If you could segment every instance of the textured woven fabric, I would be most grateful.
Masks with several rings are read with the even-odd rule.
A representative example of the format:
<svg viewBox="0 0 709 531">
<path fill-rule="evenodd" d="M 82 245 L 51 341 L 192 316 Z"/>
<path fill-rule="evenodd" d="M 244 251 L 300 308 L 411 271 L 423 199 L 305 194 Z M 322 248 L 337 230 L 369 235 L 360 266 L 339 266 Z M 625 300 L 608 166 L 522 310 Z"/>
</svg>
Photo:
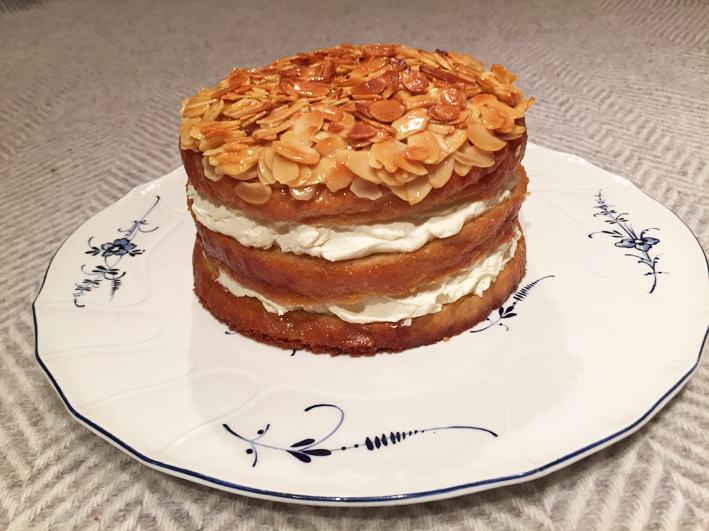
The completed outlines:
<svg viewBox="0 0 709 531">
<path fill-rule="evenodd" d="M 306 507 L 250 499 L 179 480 L 143 466 L 72 420 L 35 360 L 32 304 L 52 255 L 77 226 L 139 184 L 161 176 L 179 165 L 176 133 L 180 100 L 204 85 L 214 85 L 232 66 L 257 66 L 296 52 L 348 42 L 398 42 L 425 49 L 441 48 L 469 52 L 486 63 L 500 62 L 519 76 L 518 87 L 538 101 L 527 114 L 531 142 L 579 155 L 603 168 L 626 177 L 677 214 L 696 235 L 706 252 L 709 244 L 709 3 L 700 1 L 502 2 L 498 1 L 398 2 L 173 2 L 25 1 L 6 2 L 0 10 L 0 271 L 0 337 L 0 530 L 296 529 L 300 530 L 519 529 L 552 530 L 709 529 L 709 371 L 706 357 L 685 389 L 639 432 L 571 466 L 534 481 L 448 500 L 402 507 L 338 508 Z"/>
</svg>

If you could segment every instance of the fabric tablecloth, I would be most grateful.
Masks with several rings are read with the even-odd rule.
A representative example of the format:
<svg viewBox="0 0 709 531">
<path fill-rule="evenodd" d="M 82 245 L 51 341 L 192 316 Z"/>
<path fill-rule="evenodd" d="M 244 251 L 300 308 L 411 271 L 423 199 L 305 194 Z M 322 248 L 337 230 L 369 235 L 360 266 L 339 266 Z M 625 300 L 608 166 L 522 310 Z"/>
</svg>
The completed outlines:
<svg viewBox="0 0 709 531">
<path fill-rule="evenodd" d="M 550 529 L 709 529 L 709 362 L 705 357 L 690 382 L 656 417 L 634 435 L 542 479 L 447 500 L 406 506 L 374 507 L 309 507 L 253 499 L 190 483 L 147 468 L 74 421 L 35 361 L 34 326 L 31 308 L 52 255 L 76 227 L 138 185 L 163 175 L 181 164 L 176 144 L 180 101 L 204 86 L 212 86 L 233 67 L 258 67 L 282 56 L 343 43 L 395 42 L 430 50 L 438 48 L 470 53 L 488 65 L 497 61 L 518 75 L 518 88 L 538 101 L 527 114 L 531 142 L 577 155 L 626 178 L 673 211 L 694 232 L 706 252 L 709 246 L 709 4 L 705 1 L 627 1 L 522 2 L 450 0 L 446 2 L 361 0 L 356 2 L 74 1 L 24 1 L 0 3 L 0 225 L 1 305 L 0 404 L 0 530 L 181 529 L 228 530 L 244 529 L 355 530 Z"/>
</svg>

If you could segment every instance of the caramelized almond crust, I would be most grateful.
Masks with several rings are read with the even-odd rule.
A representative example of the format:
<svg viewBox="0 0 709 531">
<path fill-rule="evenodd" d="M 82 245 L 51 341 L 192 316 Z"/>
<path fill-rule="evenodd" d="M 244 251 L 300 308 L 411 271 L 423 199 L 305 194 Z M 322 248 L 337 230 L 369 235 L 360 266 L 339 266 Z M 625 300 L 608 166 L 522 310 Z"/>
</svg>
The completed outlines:
<svg viewBox="0 0 709 531">
<path fill-rule="evenodd" d="M 269 200 L 262 204 L 254 204 L 244 201 L 235 193 L 235 186 L 239 181 L 226 175 L 216 182 L 204 176 L 202 154 L 189 150 L 181 150 L 183 164 L 192 186 L 215 202 L 221 203 L 230 208 L 240 210 L 253 217 L 275 221 L 296 221 L 314 225 L 348 225 L 391 220 L 418 213 L 465 198 L 489 198 L 516 168 L 524 156 L 527 137 L 526 131 L 520 138 L 509 141 L 505 147 L 494 153 L 495 164 L 487 168 L 473 167 L 467 175 L 462 177 L 454 173 L 444 186 L 433 190 L 419 203 L 412 205 L 396 196 L 389 188 L 381 187 L 382 195 L 378 200 L 357 197 L 348 187 L 333 193 L 321 185 L 315 197 L 307 201 L 296 200 L 290 194 L 287 186 L 272 185 L 272 194 Z M 523 124 L 525 119 L 519 119 L 519 123 Z"/>
<path fill-rule="evenodd" d="M 518 242 L 516 253 L 481 297 L 469 295 L 443 307 L 439 312 L 414 318 L 410 326 L 402 326 L 397 323 L 377 323 L 359 324 L 347 323 L 332 315 L 310 313 L 303 311 L 292 311 L 281 316 L 267 311 L 257 299 L 249 297 L 236 297 L 216 282 L 216 267 L 203 255 L 201 241 L 198 235 L 195 245 L 193 256 L 195 291 L 202 305 L 219 320 L 227 324 L 229 328 L 260 342 L 287 349 L 304 349 L 315 353 L 346 354 L 353 356 L 370 356 L 382 351 L 395 352 L 437 342 L 444 338 L 455 336 L 483 321 L 493 310 L 501 306 L 519 284 L 525 273 L 526 261 L 526 249 L 523 236 Z"/>
<path fill-rule="evenodd" d="M 407 292 L 414 288 L 437 282 L 460 269 L 467 267 L 486 253 L 512 237 L 517 223 L 517 214 L 526 196 L 528 180 L 520 165 L 517 183 L 508 199 L 466 224 L 458 234 L 445 238 L 432 240 L 418 250 L 408 253 L 381 253 L 357 259 L 333 262 L 320 258 L 283 252 L 274 246 L 270 250 L 245 247 L 230 237 L 211 231 L 195 220 L 205 255 L 236 281 L 282 304 L 294 306 L 308 306 L 328 302 L 351 304 L 360 300 L 362 296 L 385 295 L 396 295 Z"/>
</svg>

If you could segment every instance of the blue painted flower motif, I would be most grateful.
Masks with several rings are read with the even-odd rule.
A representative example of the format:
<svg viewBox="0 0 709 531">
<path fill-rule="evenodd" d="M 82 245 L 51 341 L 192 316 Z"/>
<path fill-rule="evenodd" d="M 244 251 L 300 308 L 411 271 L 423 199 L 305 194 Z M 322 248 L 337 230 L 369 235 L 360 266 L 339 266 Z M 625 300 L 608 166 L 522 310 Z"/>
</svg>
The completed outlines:
<svg viewBox="0 0 709 531">
<path fill-rule="evenodd" d="M 222 425 L 227 432 L 250 446 L 244 451 L 248 455 L 253 455 L 252 468 L 258 464 L 258 450 L 262 448 L 284 452 L 294 457 L 303 463 L 311 463 L 313 457 L 331 456 L 334 452 L 356 449 L 366 449 L 370 451 L 374 451 L 403 442 L 408 437 L 424 433 L 451 430 L 470 430 L 484 432 L 494 437 L 498 437 L 497 433 L 485 428 L 459 425 L 438 427 L 386 433 L 372 437 L 366 437 L 364 441 L 337 448 L 315 448 L 333 435 L 342 426 L 345 416 L 344 412 L 340 407 L 330 404 L 316 404 L 304 409 L 305 413 L 322 408 L 330 408 L 338 411 L 340 417 L 334 429 L 328 434 L 317 441 L 313 438 L 307 438 L 299 441 L 287 447 L 282 447 L 264 443 L 260 440 L 267 435 L 270 428 L 270 423 L 265 428 L 257 430 L 257 436 L 251 439 L 238 434 L 227 424 Z"/>
<path fill-rule="evenodd" d="M 642 254 L 626 254 L 626 256 L 638 259 L 638 263 L 645 265 L 650 269 L 644 276 L 653 276 L 653 283 L 648 293 L 653 293 L 657 284 L 657 276 L 665 273 L 657 270 L 657 265 L 660 259 L 660 254 L 653 257 L 647 252 L 661 240 L 651 237 L 645 235 L 648 231 L 660 229 L 651 227 L 642 231 L 638 235 L 631 225 L 625 212 L 619 214 L 612 206 L 606 202 L 600 189 L 595 198 L 598 204 L 595 208 L 600 210 L 593 217 L 605 217 L 605 223 L 615 225 L 621 229 L 597 231 L 588 235 L 589 239 L 598 233 L 606 234 L 619 240 L 614 245 L 619 248 L 638 250 Z"/>
<path fill-rule="evenodd" d="M 619 242 L 615 243 L 615 247 L 628 248 L 634 248 L 639 250 L 643 252 L 647 252 L 654 245 L 659 243 L 659 239 L 654 238 L 650 237 L 644 237 L 635 239 L 629 238 L 623 239 Z"/>
<path fill-rule="evenodd" d="M 127 254 L 132 250 L 136 248 L 135 244 L 129 242 L 129 240 L 125 238 L 116 239 L 113 243 L 106 243 L 101 246 L 102 251 L 102 256 L 106 257 L 113 255 L 121 256 Z"/>
<path fill-rule="evenodd" d="M 73 294 L 74 304 L 78 307 L 84 307 L 79 302 L 80 298 L 93 290 L 98 289 L 104 280 L 110 285 L 110 296 L 111 300 L 121 285 L 126 272 L 116 267 L 125 255 L 133 257 L 143 254 L 144 250 L 138 248 L 131 240 L 139 233 L 146 233 L 153 232 L 158 226 L 148 230 L 143 227 L 148 225 L 146 218 L 161 199 L 157 197 L 155 202 L 140 220 L 133 221 L 129 229 L 118 229 L 118 232 L 125 234 L 125 236 L 98 246 L 92 245 L 93 237 L 89 238 L 88 243 L 89 250 L 84 253 L 95 257 L 100 254 L 103 258 L 103 264 L 98 265 L 91 269 L 87 269 L 86 264 L 82 265 L 81 270 L 86 277 L 81 283 L 76 283 Z"/>
</svg>

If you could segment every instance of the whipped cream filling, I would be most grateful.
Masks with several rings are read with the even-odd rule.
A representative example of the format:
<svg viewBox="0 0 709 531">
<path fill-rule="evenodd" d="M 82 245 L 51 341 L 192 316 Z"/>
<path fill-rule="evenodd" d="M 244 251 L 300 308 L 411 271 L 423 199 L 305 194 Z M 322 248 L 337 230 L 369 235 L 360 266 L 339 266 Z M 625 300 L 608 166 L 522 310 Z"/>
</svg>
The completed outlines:
<svg viewBox="0 0 709 531">
<path fill-rule="evenodd" d="M 323 304 L 307 308 L 282 305 L 238 283 L 221 270 L 217 281 L 235 296 L 246 296 L 258 298 L 267 311 L 281 315 L 294 310 L 303 310 L 320 313 L 330 313 L 347 322 L 360 324 L 376 322 L 397 322 L 402 321 L 401 325 L 409 325 L 413 318 L 440 311 L 445 304 L 452 303 L 469 294 L 480 296 L 491 284 L 505 265 L 514 255 L 521 233 L 518 229 L 513 238 L 492 250 L 484 257 L 465 269 L 459 271 L 438 283 L 423 287 L 405 296 L 389 297 L 385 296 L 363 297 L 358 303 L 349 305 Z"/>
<path fill-rule="evenodd" d="M 189 184 L 187 194 L 193 202 L 192 210 L 197 220 L 210 230 L 232 237 L 244 246 L 267 249 L 276 244 L 282 251 L 309 255 L 335 261 L 358 258 L 377 253 L 408 253 L 420 248 L 432 239 L 449 237 L 458 233 L 466 222 L 488 211 L 508 198 L 517 180 L 514 172 L 490 199 L 473 202 L 461 202 L 425 214 L 387 223 L 363 224 L 339 227 L 313 226 L 290 222 L 278 222 L 256 219 L 212 201 Z"/>
</svg>

